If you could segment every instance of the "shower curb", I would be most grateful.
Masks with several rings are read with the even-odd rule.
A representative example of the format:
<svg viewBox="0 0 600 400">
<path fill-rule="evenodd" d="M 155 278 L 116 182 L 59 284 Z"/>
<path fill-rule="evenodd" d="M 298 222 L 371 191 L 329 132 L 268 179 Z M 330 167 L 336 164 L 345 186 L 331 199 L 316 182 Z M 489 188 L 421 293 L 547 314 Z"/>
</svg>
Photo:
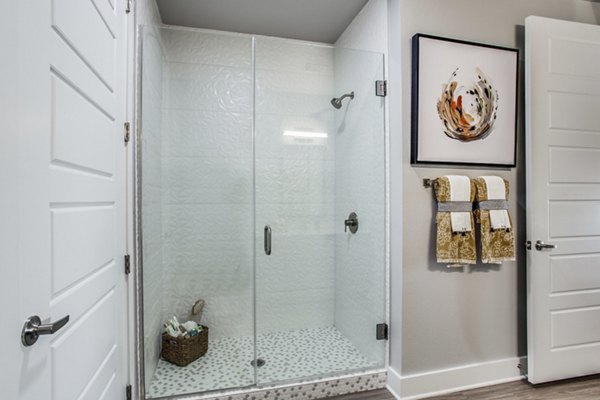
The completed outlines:
<svg viewBox="0 0 600 400">
<path fill-rule="evenodd" d="M 356 393 L 385 388 L 387 381 L 387 370 L 381 370 L 375 372 L 347 375 L 340 377 L 277 386 L 247 389 L 201 395 L 193 395 L 169 397 L 160 397 L 160 399 L 195 400 L 295 400 L 321 399 L 341 395 Z"/>
</svg>

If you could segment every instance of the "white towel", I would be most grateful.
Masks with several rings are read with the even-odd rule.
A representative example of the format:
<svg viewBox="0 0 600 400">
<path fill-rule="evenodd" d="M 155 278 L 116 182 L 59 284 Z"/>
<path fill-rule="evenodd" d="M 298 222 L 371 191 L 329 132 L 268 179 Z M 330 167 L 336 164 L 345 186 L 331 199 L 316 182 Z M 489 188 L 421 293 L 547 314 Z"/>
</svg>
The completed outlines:
<svg viewBox="0 0 600 400">
<path fill-rule="evenodd" d="M 449 181 L 450 189 L 450 201 L 471 202 L 471 183 L 469 178 L 465 176 L 449 175 L 447 177 Z M 451 220 L 451 227 L 453 232 L 469 232 L 472 230 L 471 221 L 471 212 L 450 212 Z"/>
<path fill-rule="evenodd" d="M 485 180 L 487 191 L 487 196 L 488 200 L 506 200 L 505 182 L 501 177 L 495 176 L 481 176 Z M 509 216 L 507 210 L 490 210 L 490 221 L 492 230 L 501 229 L 507 229 L 511 228 Z"/>
</svg>

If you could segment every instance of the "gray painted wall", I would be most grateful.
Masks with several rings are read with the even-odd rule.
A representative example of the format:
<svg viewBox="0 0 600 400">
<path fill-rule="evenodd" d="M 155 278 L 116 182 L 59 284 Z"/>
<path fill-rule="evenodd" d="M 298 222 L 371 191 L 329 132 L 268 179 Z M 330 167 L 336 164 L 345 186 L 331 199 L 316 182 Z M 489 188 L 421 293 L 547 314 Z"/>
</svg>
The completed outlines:
<svg viewBox="0 0 600 400">
<path fill-rule="evenodd" d="M 470 364 L 526 355 L 525 282 L 525 268 L 524 249 L 520 244 L 525 241 L 525 187 L 523 87 L 522 73 L 524 53 L 520 53 L 520 104 L 518 118 L 518 164 L 516 169 L 496 169 L 492 170 L 420 167 L 410 166 L 410 138 L 411 38 L 416 32 L 523 49 L 524 33 L 524 19 L 528 14 L 596 24 L 600 15 L 600 4 L 579 0 L 458 0 L 450 1 L 428 0 L 401 0 L 400 5 L 400 21 L 402 54 L 403 116 L 403 244 L 404 252 L 403 259 L 402 376 Z M 432 219 L 435 211 L 431 189 L 422 188 L 422 178 L 442 176 L 446 174 L 461 174 L 475 177 L 484 174 L 496 174 L 509 180 L 511 185 L 510 207 L 517 233 L 518 260 L 498 267 L 487 267 L 481 264 L 463 271 L 449 270 L 435 262 L 435 226 Z M 392 353 L 392 364 L 396 364 Z"/>
</svg>

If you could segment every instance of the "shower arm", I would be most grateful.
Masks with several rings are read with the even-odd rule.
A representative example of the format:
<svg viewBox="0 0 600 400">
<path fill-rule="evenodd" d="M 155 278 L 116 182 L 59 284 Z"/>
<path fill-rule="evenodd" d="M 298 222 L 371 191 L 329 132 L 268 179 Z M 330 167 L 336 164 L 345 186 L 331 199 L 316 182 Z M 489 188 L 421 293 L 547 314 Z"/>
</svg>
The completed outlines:
<svg viewBox="0 0 600 400">
<path fill-rule="evenodd" d="M 352 99 L 354 99 L 354 91 L 353 91 L 350 93 L 345 94 L 338 98 L 339 101 L 341 102 L 344 98 L 349 97 Z"/>
</svg>

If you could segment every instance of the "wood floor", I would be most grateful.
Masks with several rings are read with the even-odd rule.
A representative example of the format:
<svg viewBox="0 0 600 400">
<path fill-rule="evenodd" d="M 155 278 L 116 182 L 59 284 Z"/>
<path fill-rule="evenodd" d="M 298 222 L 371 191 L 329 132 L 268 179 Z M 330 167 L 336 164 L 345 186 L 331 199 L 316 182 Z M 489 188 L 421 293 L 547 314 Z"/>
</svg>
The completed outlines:
<svg viewBox="0 0 600 400">
<path fill-rule="evenodd" d="M 427 400 L 600 400 L 600 375 L 595 375 L 590 377 L 580 378 L 553 383 L 533 386 L 525 381 L 514 382 L 505 384 L 485 387 L 441 396 L 432 397 Z M 391 393 L 386 390 L 375 391 L 342 396 L 330 398 L 327 400 L 395 400 Z"/>
<path fill-rule="evenodd" d="M 384 389 L 378 390 L 366 392 L 347 395 L 327 398 L 327 400 L 395 400 L 394 396 L 388 391 Z"/>
</svg>

